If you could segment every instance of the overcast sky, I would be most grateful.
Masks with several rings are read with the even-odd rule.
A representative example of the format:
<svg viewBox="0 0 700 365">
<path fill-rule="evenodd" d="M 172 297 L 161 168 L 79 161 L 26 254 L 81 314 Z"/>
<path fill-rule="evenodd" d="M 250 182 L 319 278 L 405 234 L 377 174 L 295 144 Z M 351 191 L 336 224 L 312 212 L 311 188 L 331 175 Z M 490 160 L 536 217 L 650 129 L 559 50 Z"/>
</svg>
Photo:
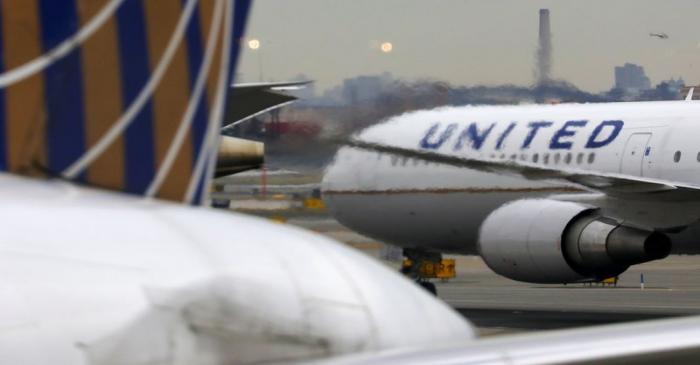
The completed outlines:
<svg viewBox="0 0 700 365">
<path fill-rule="evenodd" d="M 258 53 L 248 50 L 244 52 L 240 70 L 247 81 L 258 81 L 261 63 L 264 81 L 289 79 L 299 74 L 304 74 L 317 81 L 317 88 L 323 90 L 338 83 L 344 78 L 387 71 L 400 78 L 411 79 L 429 78 L 448 81 L 456 85 L 497 84 L 510 83 L 527 86 L 532 83 L 538 32 L 538 9 L 550 8 L 553 39 L 553 77 L 570 81 L 588 91 L 608 90 L 613 84 L 613 67 L 629 61 L 644 66 L 653 84 L 669 78 L 682 76 L 689 83 L 699 83 L 700 77 L 700 0 L 369 0 L 255 0 L 248 30 L 248 38 L 257 38 L 262 43 Z M 379 43 L 390 40 L 394 50 L 386 55 L 379 50 Z M 665 40 L 650 37 L 649 32 L 665 32 L 670 38 Z"/>
</svg>

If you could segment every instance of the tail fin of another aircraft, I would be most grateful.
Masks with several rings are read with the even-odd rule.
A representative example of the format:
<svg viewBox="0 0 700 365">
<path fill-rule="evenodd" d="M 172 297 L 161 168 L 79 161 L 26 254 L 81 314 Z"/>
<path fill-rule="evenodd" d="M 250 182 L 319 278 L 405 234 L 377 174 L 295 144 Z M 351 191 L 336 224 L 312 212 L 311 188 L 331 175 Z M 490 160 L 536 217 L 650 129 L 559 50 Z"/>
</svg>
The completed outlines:
<svg viewBox="0 0 700 365">
<path fill-rule="evenodd" d="M 130 0 L 23 0 L 0 2 L 0 170 L 38 177 L 58 177 L 102 188 L 194 204 L 202 202 L 213 170 L 227 89 L 232 83 L 241 42 L 252 0 L 197 0 L 163 1 Z"/>
</svg>

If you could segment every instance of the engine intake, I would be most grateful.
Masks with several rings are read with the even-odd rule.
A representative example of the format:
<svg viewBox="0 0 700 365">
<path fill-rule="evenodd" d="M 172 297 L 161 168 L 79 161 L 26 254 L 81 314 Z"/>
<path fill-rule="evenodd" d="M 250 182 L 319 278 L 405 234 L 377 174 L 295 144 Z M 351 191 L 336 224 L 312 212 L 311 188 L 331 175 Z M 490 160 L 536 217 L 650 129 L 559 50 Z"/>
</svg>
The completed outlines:
<svg viewBox="0 0 700 365">
<path fill-rule="evenodd" d="M 632 265 L 666 257 L 671 251 L 671 240 L 662 233 L 624 225 L 612 218 L 601 216 L 597 208 L 575 203 L 552 200 L 520 200 L 501 207 L 488 216 L 481 228 L 478 248 L 482 257 L 489 267 L 497 273 L 515 280 L 538 283 L 565 283 L 597 280 L 618 275 Z"/>
</svg>

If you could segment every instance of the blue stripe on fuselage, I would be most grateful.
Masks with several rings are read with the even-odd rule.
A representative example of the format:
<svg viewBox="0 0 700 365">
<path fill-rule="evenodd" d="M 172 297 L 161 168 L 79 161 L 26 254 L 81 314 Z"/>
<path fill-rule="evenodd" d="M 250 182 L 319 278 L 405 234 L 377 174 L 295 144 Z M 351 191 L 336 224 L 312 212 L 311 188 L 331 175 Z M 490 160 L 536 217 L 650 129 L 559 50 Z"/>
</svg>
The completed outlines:
<svg viewBox="0 0 700 365">
<path fill-rule="evenodd" d="M 122 71 L 122 97 L 125 109 L 134 101 L 151 76 L 143 6 L 141 0 L 128 0 L 118 9 L 116 18 L 117 22 L 120 64 Z M 149 100 L 125 132 L 125 190 L 132 193 L 143 193 L 149 185 L 155 174 L 155 161 L 152 100 Z"/>
<path fill-rule="evenodd" d="M 83 78 L 80 48 L 77 48 L 64 57 L 57 60 L 45 70 L 45 103 L 47 110 L 46 126 L 47 154 L 47 162 L 49 171 L 58 174 L 81 156 L 85 150 L 85 128 Z M 44 52 L 48 51 L 67 38 L 75 34 L 79 27 L 79 23 L 76 5 L 73 0 L 64 1 L 46 0 L 39 0 L 39 15 L 41 26 L 41 39 Z M 84 180 L 85 175 L 81 174 L 77 179 Z"/>
</svg>

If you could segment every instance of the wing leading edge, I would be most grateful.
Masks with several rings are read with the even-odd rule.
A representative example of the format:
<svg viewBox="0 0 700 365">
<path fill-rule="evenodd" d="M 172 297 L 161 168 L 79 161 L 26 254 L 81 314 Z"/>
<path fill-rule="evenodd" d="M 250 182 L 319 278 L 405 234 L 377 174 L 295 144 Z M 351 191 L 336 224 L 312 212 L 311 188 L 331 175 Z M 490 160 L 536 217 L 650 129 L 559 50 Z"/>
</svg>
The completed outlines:
<svg viewBox="0 0 700 365">
<path fill-rule="evenodd" d="M 595 364 L 604 365 L 633 363 L 638 364 L 695 364 L 700 354 L 700 317 L 685 317 L 681 318 L 601 326 L 582 329 L 551 331 L 545 333 L 508 336 L 476 341 L 461 345 L 440 348 L 418 349 L 371 355 L 367 355 L 329 361 L 320 363 L 327 365 L 355 365 L 366 364 L 389 365 L 400 364 L 404 365 L 419 364 L 475 364 L 504 365 L 525 364 L 534 365 L 557 364 Z"/>
<path fill-rule="evenodd" d="M 519 176 L 531 180 L 560 180 L 579 185 L 588 189 L 598 191 L 612 195 L 643 195 L 667 200 L 686 199 L 700 200 L 700 187 L 661 180 L 638 177 L 612 173 L 605 173 L 585 170 L 562 168 L 564 169 L 554 169 L 517 160 L 493 160 L 446 154 L 427 150 L 413 149 L 354 139 L 340 141 L 340 144 L 355 148 L 382 153 L 392 154 L 402 157 L 415 159 L 498 174 Z"/>
</svg>

